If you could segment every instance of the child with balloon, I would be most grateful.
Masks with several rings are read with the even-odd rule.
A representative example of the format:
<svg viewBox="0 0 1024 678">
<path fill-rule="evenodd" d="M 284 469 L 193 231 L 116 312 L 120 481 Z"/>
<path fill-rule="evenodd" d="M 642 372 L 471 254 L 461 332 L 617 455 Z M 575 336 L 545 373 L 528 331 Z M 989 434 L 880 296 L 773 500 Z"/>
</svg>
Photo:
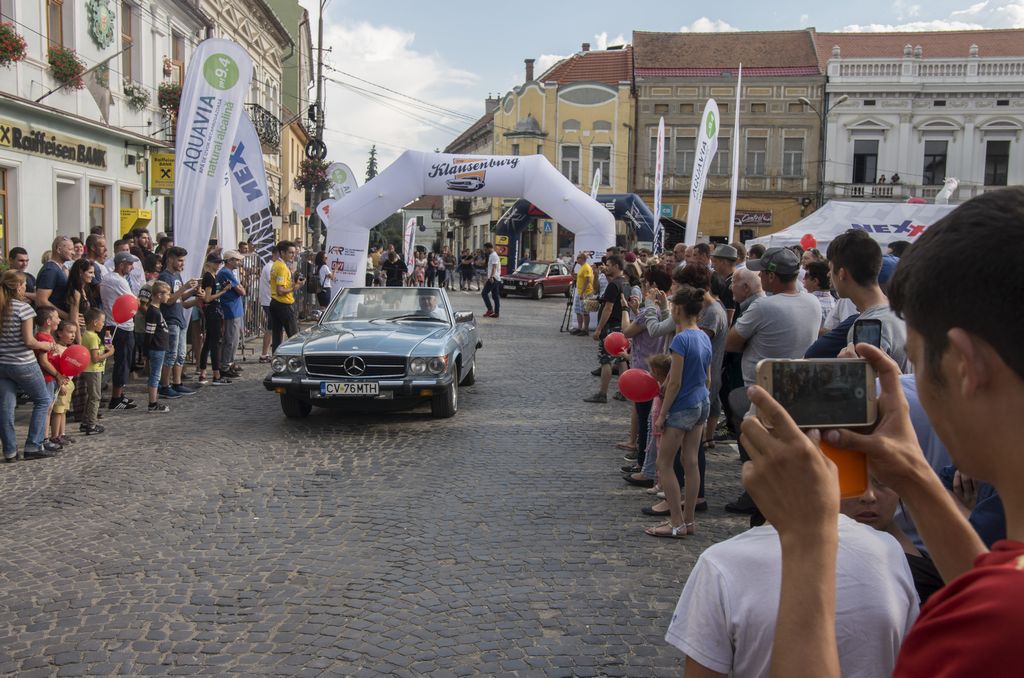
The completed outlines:
<svg viewBox="0 0 1024 678">
<path fill-rule="evenodd" d="M 75 386 L 71 376 L 76 376 L 79 372 L 74 368 L 69 369 L 64 366 L 64 356 L 69 348 L 73 345 L 79 329 L 76 323 L 69 321 L 61 321 L 59 325 L 55 336 L 57 351 L 60 356 L 57 366 L 64 378 L 59 383 L 52 406 L 50 422 L 50 441 L 63 447 L 71 443 L 71 439 L 65 435 L 66 419 L 66 414 L 70 406 Z M 74 374 L 67 374 L 70 370 Z"/>
<path fill-rule="evenodd" d="M 42 343 L 51 345 L 50 350 L 35 350 L 36 357 L 50 396 L 50 401 L 46 417 L 44 438 L 41 446 L 45 452 L 56 452 L 64 446 L 58 441 L 53 439 L 51 428 L 52 414 L 55 402 L 56 389 L 62 386 L 68 380 L 59 369 L 59 361 L 63 348 L 55 340 L 54 335 L 61 323 L 60 317 L 56 308 L 51 305 L 42 306 L 36 311 L 37 330 L 34 336 L 35 340 Z"/>
</svg>

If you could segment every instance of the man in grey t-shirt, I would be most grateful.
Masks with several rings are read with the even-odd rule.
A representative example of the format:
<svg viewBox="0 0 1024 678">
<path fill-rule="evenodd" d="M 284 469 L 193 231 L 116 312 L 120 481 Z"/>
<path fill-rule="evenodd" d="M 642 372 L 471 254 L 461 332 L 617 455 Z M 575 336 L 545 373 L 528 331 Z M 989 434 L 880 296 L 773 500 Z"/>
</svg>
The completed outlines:
<svg viewBox="0 0 1024 678">
<path fill-rule="evenodd" d="M 878 318 L 881 322 L 881 349 L 893 359 L 904 373 L 911 372 L 911 367 L 906 354 L 906 327 L 904 321 L 897 317 L 890 308 L 888 299 L 880 287 L 878 280 L 882 264 L 882 252 L 880 246 L 863 230 L 851 229 L 835 238 L 830 244 L 827 251 L 831 281 L 838 295 L 853 302 L 860 314 L 858 321 Z M 853 326 L 846 339 L 852 344 L 853 338 Z"/>
<path fill-rule="evenodd" d="M 750 307 L 737 321 L 727 337 L 726 351 L 743 352 L 742 367 L 744 383 L 747 387 L 756 383 L 756 364 L 763 359 L 790 359 L 801 358 L 806 350 L 817 338 L 821 317 L 820 305 L 814 296 L 798 292 L 796 281 L 800 265 L 799 259 L 792 251 L 782 248 L 770 248 L 762 258 L 748 262 L 748 270 L 758 272 L 763 288 L 769 295 Z"/>
</svg>

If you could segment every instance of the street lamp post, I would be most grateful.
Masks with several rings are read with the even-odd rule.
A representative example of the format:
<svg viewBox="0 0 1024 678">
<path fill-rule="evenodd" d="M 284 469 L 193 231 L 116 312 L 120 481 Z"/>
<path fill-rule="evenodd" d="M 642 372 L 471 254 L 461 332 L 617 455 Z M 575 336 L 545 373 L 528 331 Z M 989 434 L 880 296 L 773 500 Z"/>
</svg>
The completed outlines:
<svg viewBox="0 0 1024 678">
<path fill-rule="evenodd" d="M 799 101 L 807 106 L 819 116 L 819 157 L 817 171 L 816 210 L 822 206 L 824 199 L 824 177 L 826 157 L 826 121 L 829 114 L 834 108 L 850 98 L 846 95 L 841 95 L 830 106 L 826 97 L 823 101 L 823 109 L 819 110 L 807 97 L 799 97 Z"/>
</svg>

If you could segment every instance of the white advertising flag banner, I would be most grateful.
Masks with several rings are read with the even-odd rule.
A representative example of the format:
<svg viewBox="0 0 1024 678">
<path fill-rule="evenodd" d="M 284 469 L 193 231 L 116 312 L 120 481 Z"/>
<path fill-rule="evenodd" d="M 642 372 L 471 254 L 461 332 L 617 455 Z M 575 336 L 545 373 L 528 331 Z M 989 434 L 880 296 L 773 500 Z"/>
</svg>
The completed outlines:
<svg viewBox="0 0 1024 678">
<path fill-rule="evenodd" d="M 358 188 L 358 183 L 350 168 L 344 163 L 336 162 L 329 165 L 327 172 L 331 183 L 330 190 L 332 197 L 336 200 L 342 199 Z"/>
<path fill-rule="evenodd" d="M 197 278 L 201 275 L 207 245 L 228 165 L 231 145 L 235 139 L 239 120 L 244 114 L 242 107 L 252 76 L 252 62 L 242 47 L 232 41 L 221 39 L 208 39 L 198 45 L 190 60 L 181 96 L 176 134 L 174 222 L 176 244 L 188 250 L 184 273 L 185 278 Z"/>
<path fill-rule="evenodd" d="M 327 259 L 327 265 L 335 271 L 335 277 L 332 286 L 332 290 L 336 288 L 360 287 L 365 285 L 368 253 L 368 230 L 361 227 L 355 226 L 344 228 L 338 231 L 333 244 L 328 244 L 326 251 Z"/>
<path fill-rule="evenodd" d="M 717 105 L 714 99 L 709 99 L 706 104 L 697 141 L 688 206 L 685 237 L 685 245 L 690 246 L 695 245 L 697 237 L 701 204 L 706 180 L 712 160 L 717 150 L 720 117 Z"/>
<path fill-rule="evenodd" d="M 234 220 L 234 212 L 232 202 L 232 192 L 229 177 L 225 176 L 224 183 L 220 192 L 217 214 L 218 229 L 217 234 L 218 244 L 222 251 L 237 249 L 237 237 Z"/>
<path fill-rule="evenodd" d="M 269 262 L 274 243 L 274 224 L 261 145 L 254 126 L 249 116 L 243 115 L 240 120 L 228 164 L 232 201 L 235 211 L 240 218 L 245 236 L 254 245 L 261 264 Z"/>
<path fill-rule="evenodd" d="M 412 273 L 415 261 L 414 251 L 415 241 L 415 236 L 417 223 L 415 218 L 411 218 L 406 223 L 404 231 L 404 251 L 405 261 L 410 273 Z"/>
<path fill-rule="evenodd" d="M 472 197 L 522 197 L 533 203 L 575 235 L 574 251 L 602 252 L 615 243 L 615 219 L 606 208 L 570 182 L 544 156 L 478 156 L 406 151 L 375 178 L 328 207 L 327 251 L 350 246 L 358 234 L 358 242 L 365 252 L 370 228 L 414 200 L 425 195 Z M 405 248 L 405 255 L 410 256 L 415 243 L 413 238 Z M 341 289 L 344 285 L 336 284 L 331 290 Z M 414 221 L 411 234 L 414 239 L 415 225 Z"/>
<path fill-rule="evenodd" d="M 602 178 L 602 174 L 601 167 L 597 167 L 594 174 L 591 188 L 590 197 L 596 200 L 598 195 L 599 190 Z"/>
<path fill-rule="evenodd" d="M 654 184 L 654 207 L 653 212 L 655 220 L 655 230 L 653 248 L 655 254 L 660 254 L 664 247 L 664 233 L 661 223 L 662 186 L 663 182 L 664 164 L 665 130 L 665 122 L 662 116 L 659 121 Z"/>
</svg>

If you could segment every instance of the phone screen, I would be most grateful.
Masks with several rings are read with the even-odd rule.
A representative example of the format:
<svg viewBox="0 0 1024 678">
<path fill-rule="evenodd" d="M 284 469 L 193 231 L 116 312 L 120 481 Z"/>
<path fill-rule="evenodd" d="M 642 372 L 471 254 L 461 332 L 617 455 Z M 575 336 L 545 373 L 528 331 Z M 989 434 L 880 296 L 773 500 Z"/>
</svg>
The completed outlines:
<svg viewBox="0 0 1024 678">
<path fill-rule="evenodd" d="M 868 423 L 868 395 L 865 388 L 867 364 L 863 361 L 850 360 L 822 363 L 810 361 L 777 362 L 772 364 L 772 395 L 785 409 L 799 427 L 824 427 Z"/>
<path fill-rule="evenodd" d="M 860 343 L 867 343 L 877 348 L 881 348 L 881 320 L 874 319 L 855 320 L 853 331 L 853 341 L 855 344 Z"/>
</svg>

